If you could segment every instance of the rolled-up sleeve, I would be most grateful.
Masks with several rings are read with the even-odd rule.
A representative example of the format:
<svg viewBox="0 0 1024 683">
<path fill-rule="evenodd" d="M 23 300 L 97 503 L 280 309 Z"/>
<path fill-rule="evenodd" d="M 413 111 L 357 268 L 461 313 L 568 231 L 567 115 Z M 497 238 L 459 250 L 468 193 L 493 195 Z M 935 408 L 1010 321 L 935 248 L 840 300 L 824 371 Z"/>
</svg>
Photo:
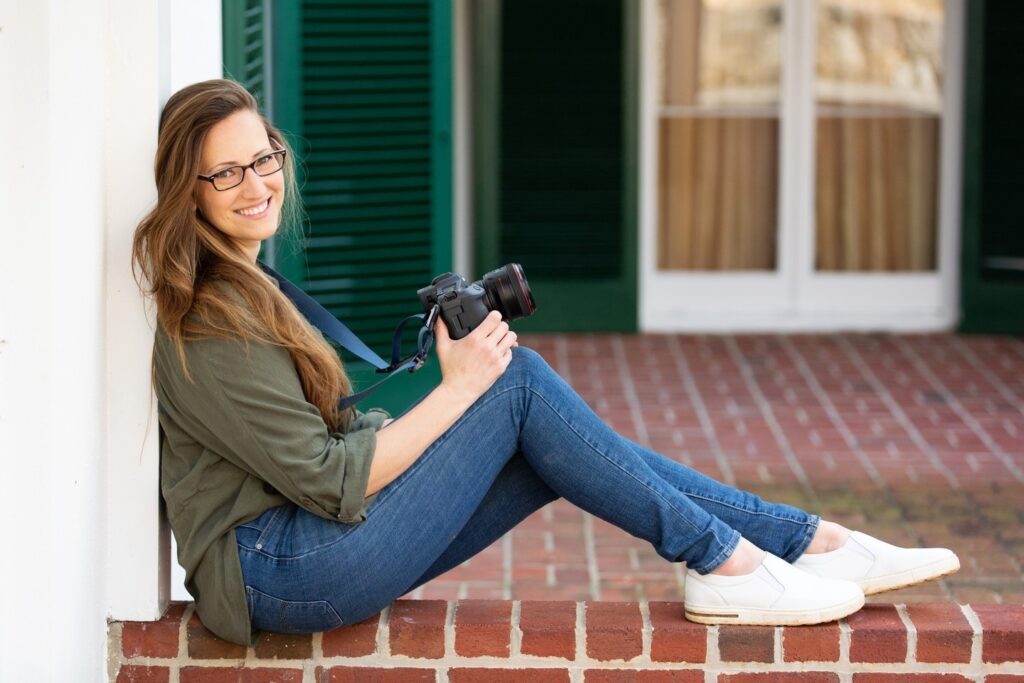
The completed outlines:
<svg viewBox="0 0 1024 683">
<path fill-rule="evenodd" d="M 295 367 L 287 350 L 268 344 L 250 341 L 247 345 L 232 340 L 208 339 L 186 343 L 186 356 L 193 381 L 176 381 L 167 393 L 179 420 L 194 421 L 194 434 L 202 434 L 207 447 L 231 463 L 266 482 L 291 501 L 320 516 L 351 523 L 365 519 L 367 485 L 376 445 L 376 431 L 389 415 L 377 409 L 354 417 L 346 433 L 331 432 L 317 409 L 305 399 Z"/>
</svg>

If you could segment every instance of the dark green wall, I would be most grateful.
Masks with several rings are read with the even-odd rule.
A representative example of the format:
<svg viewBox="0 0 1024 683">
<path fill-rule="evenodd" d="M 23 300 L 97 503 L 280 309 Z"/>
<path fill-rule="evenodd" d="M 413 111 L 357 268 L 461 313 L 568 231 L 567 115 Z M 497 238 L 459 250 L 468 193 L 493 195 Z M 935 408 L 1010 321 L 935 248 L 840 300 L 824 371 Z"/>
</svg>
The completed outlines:
<svg viewBox="0 0 1024 683">
<path fill-rule="evenodd" d="M 1024 31 L 1024 3 L 1008 0 L 971 0 L 968 4 L 968 31 L 964 144 L 963 240 L 962 245 L 962 331 L 1024 333 L 1024 214 L 1021 209 L 1024 179 L 1024 51 L 1019 47 Z"/>
<path fill-rule="evenodd" d="M 487 0 L 474 4 L 474 97 L 477 269 L 480 273 L 508 262 L 521 262 L 534 292 L 539 311 L 532 318 L 516 322 L 517 329 L 531 331 L 600 330 L 635 331 L 637 322 L 636 251 L 636 92 L 635 3 L 618 0 Z"/>
</svg>

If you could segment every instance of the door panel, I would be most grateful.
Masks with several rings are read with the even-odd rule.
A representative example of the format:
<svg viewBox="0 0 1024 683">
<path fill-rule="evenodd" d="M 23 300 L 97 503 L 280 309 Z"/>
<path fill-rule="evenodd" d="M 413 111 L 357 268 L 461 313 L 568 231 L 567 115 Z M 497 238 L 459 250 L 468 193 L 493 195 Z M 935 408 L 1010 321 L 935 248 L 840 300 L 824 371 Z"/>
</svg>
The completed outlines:
<svg viewBox="0 0 1024 683">
<path fill-rule="evenodd" d="M 836 272 L 932 272 L 937 268 L 939 142 L 942 107 L 944 14 L 943 0 L 919 0 L 913 3 L 872 0 L 856 5 L 840 0 L 817 0 L 816 5 L 816 232 L 816 270 Z"/>
<path fill-rule="evenodd" d="M 700 0 L 659 0 L 657 7 L 661 36 L 659 71 L 665 75 L 657 94 L 659 218 L 657 230 L 657 268 L 663 271 L 775 271 L 777 263 L 778 146 L 782 12 L 780 2 L 717 3 Z"/>
</svg>

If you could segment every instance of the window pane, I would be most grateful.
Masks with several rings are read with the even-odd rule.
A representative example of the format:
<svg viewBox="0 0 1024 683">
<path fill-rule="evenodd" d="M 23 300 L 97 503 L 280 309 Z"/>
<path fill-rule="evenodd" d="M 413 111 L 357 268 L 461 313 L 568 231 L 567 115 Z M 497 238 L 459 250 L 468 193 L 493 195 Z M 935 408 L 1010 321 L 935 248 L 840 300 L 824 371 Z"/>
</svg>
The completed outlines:
<svg viewBox="0 0 1024 683">
<path fill-rule="evenodd" d="M 659 4 L 660 101 L 659 112 L 659 210 L 658 265 L 659 269 L 704 270 L 771 270 L 775 268 L 780 47 L 782 13 L 780 0 L 662 0 Z"/>
<path fill-rule="evenodd" d="M 816 60 L 816 267 L 822 271 L 930 271 L 936 268 L 937 196 L 944 18 L 943 0 L 818 0 Z"/>
</svg>

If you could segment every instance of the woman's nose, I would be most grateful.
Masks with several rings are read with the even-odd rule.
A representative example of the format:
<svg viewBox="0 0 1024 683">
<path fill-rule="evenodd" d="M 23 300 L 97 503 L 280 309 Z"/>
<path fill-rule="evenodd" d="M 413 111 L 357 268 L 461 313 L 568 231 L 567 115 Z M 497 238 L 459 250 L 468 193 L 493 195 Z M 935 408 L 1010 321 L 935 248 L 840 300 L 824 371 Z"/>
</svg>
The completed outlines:
<svg viewBox="0 0 1024 683">
<path fill-rule="evenodd" d="M 261 196 L 265 191 L 265 180 L 251 168 L 246 168 L 242 183 L 242 195 L 256 195 Z"/>
</svg>

